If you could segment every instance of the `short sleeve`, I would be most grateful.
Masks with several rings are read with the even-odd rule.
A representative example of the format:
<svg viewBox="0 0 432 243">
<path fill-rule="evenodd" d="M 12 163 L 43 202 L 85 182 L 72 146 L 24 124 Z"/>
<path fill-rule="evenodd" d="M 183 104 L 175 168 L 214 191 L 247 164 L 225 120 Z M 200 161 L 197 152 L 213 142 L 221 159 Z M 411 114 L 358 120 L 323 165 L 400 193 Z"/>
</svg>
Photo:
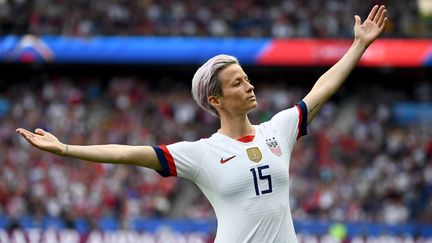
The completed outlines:
<svg viewBox="0 0 432 243">
<path fill-rule="evenodd" d="M 198 151 L 199 142 L 179 142 L 169 145 L 165 145 L 153 146 L 157 156 L 161 164 L 162 170 L 157 172 L 163 177 L 176 176 L 182 177 L 188 179 L 193 179 L 197 173 L 200 163 Z"/>
<path fill-rule="evenodd" d="M 277 129 L 281 135 L 287 139 L 292 144 L 301 137 L 307 134 L 307 108 L 306 104 L 302 101 L 301 101 L 293 107 L 282 111 L 273 116 L 270 121 L 273 127 Z"/>
</svg>

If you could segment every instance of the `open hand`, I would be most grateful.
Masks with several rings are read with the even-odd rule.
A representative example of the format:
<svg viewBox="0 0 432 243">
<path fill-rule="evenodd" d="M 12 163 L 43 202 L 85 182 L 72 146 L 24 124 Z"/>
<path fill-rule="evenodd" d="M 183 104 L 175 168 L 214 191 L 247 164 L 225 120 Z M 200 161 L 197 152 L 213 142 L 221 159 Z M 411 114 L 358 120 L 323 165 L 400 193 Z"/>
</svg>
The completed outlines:
<svg viewBox="0 0 432 243">
<path fill-rule="evenodd" d="M 55 154 L 60 155 L 62 154 L 66 147 L 66 145 L 62 144 L 55 136 L 50 133 L 43 130 L 44 129 L 37 128 L 34 133 L 22 128 L 17 128 L 16 132 L 26 139 L 29 143 L 38 148 L 42 150 L 50 152 Z"/>
<path fill-rule="evenodd" d="M 379 35 L 383 30 L 387 21 L 387 11 L 384 5 L 379 6 L 375 5 L 372 9 L 367 18 L 362 24 L 361 19 L 358 15 L 355 15 L 355 25 L 354 27 L 355 39 L 366 45 L 366 47 L 370 45 Z"/>
</svg>

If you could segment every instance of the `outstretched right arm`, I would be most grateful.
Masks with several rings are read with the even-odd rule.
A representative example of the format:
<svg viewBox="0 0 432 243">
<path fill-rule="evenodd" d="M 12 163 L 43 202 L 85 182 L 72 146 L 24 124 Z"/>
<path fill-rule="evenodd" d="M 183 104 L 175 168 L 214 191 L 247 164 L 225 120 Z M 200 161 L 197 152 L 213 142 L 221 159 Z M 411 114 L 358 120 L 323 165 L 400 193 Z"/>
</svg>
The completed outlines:
<svg viewBox="0 0 432 243">
<path fill-rule="evenodd" d="M 90 145 L 86 146 L 74 145 L 69 145 L 61 143 L 55 136 L 50 133 L 38 128 L 34 133 L 22 128 L 18 128 L 16 131 L 32 145 L 40 149 L 57 155 L 71 157 L 83 160 L 100 163 L 107 163 L 122 164 L 135 165 L 150 168 L 156 170 L 162 170 L 160 163 L 154 149 L 150 146 L 135 146 L 111 144 L 103 145 Z"/>
</svg>

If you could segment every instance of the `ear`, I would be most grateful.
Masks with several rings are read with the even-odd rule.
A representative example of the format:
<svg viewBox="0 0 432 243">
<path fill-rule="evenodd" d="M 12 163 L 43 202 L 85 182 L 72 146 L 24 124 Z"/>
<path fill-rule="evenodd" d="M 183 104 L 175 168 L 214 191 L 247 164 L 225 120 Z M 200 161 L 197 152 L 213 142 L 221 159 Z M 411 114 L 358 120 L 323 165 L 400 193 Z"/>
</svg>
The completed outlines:
<svg viewBox="0 0 432 243">
<path fill-rule="evenodd" d="M 209 96 L 208 99 L 209 104 L 213 106 L 216 109 L 221 106 L 221 101 L 219 97 L 213 96 Z"/>
</svg>

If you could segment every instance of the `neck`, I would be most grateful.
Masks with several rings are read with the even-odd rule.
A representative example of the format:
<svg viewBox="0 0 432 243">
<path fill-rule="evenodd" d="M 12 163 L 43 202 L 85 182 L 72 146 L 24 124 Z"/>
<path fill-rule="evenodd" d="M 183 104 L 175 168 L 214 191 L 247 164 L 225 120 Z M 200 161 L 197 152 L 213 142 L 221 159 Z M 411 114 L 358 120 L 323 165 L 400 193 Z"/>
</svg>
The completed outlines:
<svg viewBox="0 0 432 243">
<path fill-rule="evenodd" d="M 249 135 L 253 135 L 255 134 L 255 130 L 253 126 L 250 122 L 246 114 L 243 116 L 233 117 L 221 116 L 220 119 L 221 123 L 221 127 L 218 131 L 218 132 L 234 139 L 236 139 Z"/>
</svg>

